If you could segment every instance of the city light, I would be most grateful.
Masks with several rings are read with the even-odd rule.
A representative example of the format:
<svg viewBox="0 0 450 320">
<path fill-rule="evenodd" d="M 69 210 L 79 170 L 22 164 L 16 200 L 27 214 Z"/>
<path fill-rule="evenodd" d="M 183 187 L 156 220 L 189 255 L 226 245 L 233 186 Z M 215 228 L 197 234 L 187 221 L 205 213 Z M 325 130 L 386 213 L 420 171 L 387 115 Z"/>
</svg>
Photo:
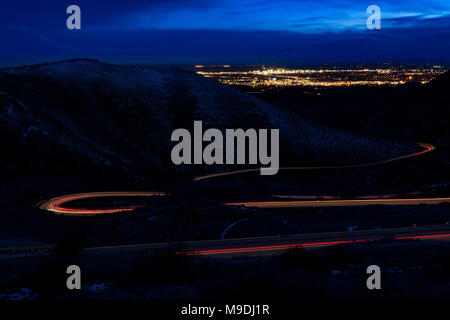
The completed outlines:
<svg viewBox="0 0 450 320">
<path fill-rule="evenodd" d="M 380 68 L 370 69 L 366 68 L 358 69 L 287 69 L 283 68 L 267 69 L 259 69 L 247 71 L 197 71 L 197 73 L 205 77 L 215 79 L 227 85 L 241 85 L 253 87 L 276 86 L 282 87 L 291 86 L 339 87 L 346 86 L 395 86 L 411 82 L 417 82 L 423 84 L 427 83 L 437 76 L 447 71 L 440 66 L 433 66 L 433 68 L 426 68 L 422 69 L 418 68 L 405 69 L 401 68 L 388 68 L 384 69 Z"/>
</svg>

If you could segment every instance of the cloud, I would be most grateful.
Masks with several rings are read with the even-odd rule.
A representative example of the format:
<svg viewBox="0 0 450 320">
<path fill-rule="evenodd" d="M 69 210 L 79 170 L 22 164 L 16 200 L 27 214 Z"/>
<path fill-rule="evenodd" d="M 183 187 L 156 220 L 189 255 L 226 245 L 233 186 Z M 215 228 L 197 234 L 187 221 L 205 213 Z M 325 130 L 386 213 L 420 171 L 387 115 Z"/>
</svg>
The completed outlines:
<svg viewBox="0 0 450 320">
<path fill-rule="evenodd" d="M 42 41 L 47 43 L 51 43 L 50 39 L 48 37 L 32 28 L 28 26 L 24 25 L 2 25 L 4 26 L 0 26 L 0 29 L 2 29 L 6 31 L 18 32 L 25 35 L 30 35 Z"/>
<path fill-rule="evenodd" d="M 389 59 L 396 60 L 449 60 L 450 16 L 446 10 L 435 11 L 438 6 L 450 9 L 450 3 L 443 1 L 430 1 L 430 9 L 414 0 L 403 11 L 394 9 L 399 6 L 390 0 L 382 2 L 382 30 L 367 30 L 365 23 L 367 18 L 366 5 L 355 0 L 339 1 L 305 0 L 301 1 L 285 0 L 276 1 L 260 0 L 192 0 L 158 0 L 154 1 L 134 0 L 119 3 L 113 2 L 78 0 L 82 13 L 82 30 L 72 32 L 65 29 L 65 7 L 73 2 L 64 0 L 39 2 L 16 0 L 5 4 L 0 13 L 0 23 L 5 24 L 0 29 L 2 39 L 6 39 L 0 55 L 6 61 L 13 61 L 19 54 L 25 62 L 36 57 L 61 58 L 88 57 L 115 62 L 146 63 L 163 62 L 168 63 L 179 62 L 192 63 L 222 62 L 295 61 L 352 61 Z"/>
<path fill-rule="evenodd" d="M 444 27 L 450 25 L 450 15 L 437 15 L 417 14 L 419 15 L 404 16 L 389 18 L 385 18 L 381 20 L 384 26 L 400 28 L 420 28 L 426 26 Z"/>
</svg>

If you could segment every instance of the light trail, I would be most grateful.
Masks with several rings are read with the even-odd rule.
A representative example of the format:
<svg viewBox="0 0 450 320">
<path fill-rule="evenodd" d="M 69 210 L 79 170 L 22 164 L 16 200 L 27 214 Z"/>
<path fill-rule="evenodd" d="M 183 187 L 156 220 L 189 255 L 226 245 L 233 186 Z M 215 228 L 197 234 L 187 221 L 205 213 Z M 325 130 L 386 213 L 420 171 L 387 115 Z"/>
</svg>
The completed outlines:
<svg viewBox="0 0 450 320">
<path fill-rule="evenodd" d="M 84 208 L 80 209 L 64 207 L 63 204 L 73 201 L 91 198 L 110 197 L 143 197 L 166 196 L 165 192 L 91 192 L 58 197 L 48 200 L 39 206 L 41 209 L 64 215 L 75 216 L 84 216 L 122 212 L 129 212 L 134 210 L 140 206 L 128 206 L 115 208 L 99 209 L 90 209 Z M 370 205 L 376 204 L 393 205 L 407 205 L 425 203 L 437 203 L 448 202 L 448 198 L 424 199 L 383 199 L 351 200 L 345 200 L 331 201 L 329 196 L 324 196 L 323 200 L 315 201 L 285 201 L 226 203 L 228 205 L 238 205 L 248 207 L 268 208 L 295 207 L 318 207 Z M 418 143 L 424 150 L 411 154 L 385 160 L 377 162 L 361 164 L 340 166 L 310 167 L 288 167 L 280 168 L 280 170 L 308 170 L 333 169 L 354 168 L 378 165 L 422 155 L 435 149 L 432 144 Z M 261 169 L 248 169 L 210 175 L 194 178 L 195 181 L 218 177 L 257 171 Z M 293 198 L 296 196 L 289 196 Z"/>
<path fill-rule="evenodd" d="M 340 200 L 323 200 L 301 201 L 278 201 L 256 202 L 225 203 L 226 205 L 261 208 L 287 208 L 291 207 L 295 208 L 318 207 L 350 207 L 357 206 L 380 205 L 388 205 L 392 206 L 399 205 L 409 205 L 432 204 L 450 203 L 450 197 L 444 198 L 414 198 L 410 199 L 406 198 L 400 199 L 393 199 L 389 198 L 383 199 L 362 199 Z"/>
<path fill-rule="evenodd" d="M 237 238 L 222 240 L 204 240 L 185 242 L 185 250 L 173 252 L 176 254 L 191 255 L 218 255 L 231 256 L 239 254 L 256 253 L 278 252 L 298 247 L 307 248 L 316 248 L 346 244 L 377 242 L 385 239 L 402 240 L 450 240 L 450 226 L 449 224 L 418 227 L 397 228 L 378 230 L 366 230 L 346 232 L 333 232 L 289 235 L 283 236 L 273 236 L 242 238 Z M 156 250 L 160 252 L 165 252 L 168 248 L 170 253 L 172 246 L 170 243 L 153 243 L 147 244 L 115 245 L 83 248 L 82 252 L 93 252 L 131 250 Z M 46 246 L 34 246 L 20 247 L 0 248 L 0 258 L 9 258 L 50 254 L 56 246 L 48 245 Z"/>
<path fill-rule="evenodd" d="M 241 253 L 258 252 L 262 251 L 283 250 L 299 247 L 319 247 L 335 245 L 353 243 L 372 241 L 375 241 L 379 239 L 371 240 L 364 240 L 353 240 L 331 241 L 320 242 L 306 243 L 300 243 L 281 245 L 262 246 L 238 248 L 222 249 L 203 250 L 187 252 L 183 254 L 192 255 L 205 255 L 216 254 Z"/>
<path fill-rule="evenodd" d="M 285 250 L 293 248 L 315 248 L 338 245 L 342 244 L 361 243 L 380 241 L 384 238 L 372 238 L 370 239 L 359 239 L 335 241 L 310 242 L 306 242 L 291 244 L 279 245 L 263 246 L 259 246 L 236 248 L 214 249 L 206 250 L 190 251 L 183 253 L 182 251 L 181 253 L 189 255 L 202 255 L 229 254 L 248 253 L 266 251 L 281 250 Z M 393 239 L 396 240 L 416 240 L 439 239 L 443 239 L 450 238 L 450 234 L 448 233 L 446 234 L 420 235 L 416 236 L 394 236 Z"/>
<path fill-rule="evenodd" d="M 293 167 L 280 167 L 279 170 L 316 170 L 335 169 L 339 169 L 356 168 L 372 166 L 380 165 L 418 156 L 432 151 L 436 149 L 436 147 L 430 144 L 422 143 L 417 143 L 425 149 L 415 153 L 379 161 L 375 162 L 358 164 L 353 165 L 331 166 L 315 166 Z M 251 169 L 246 169 L 220 173 L 206 175 L 204 176 L 195 177 L 193 181 L 198 181 L 212 178 L 254 172 L 260 172 L 260 168 L 255 168 Z"/>
<path fill-rule="evenodd" d="M 41 209 L 53 212 L 57 214 L 76 216 L 96 215 L 100 214 L 133 211 L 140 206 L 131 206 L 107 209 L 79 209 L 63 207 L 62 205 L 68 202 L 84 199 L 106 197 L 145 197 L 164 196 L 167 194 L 163 192 L 94 192 L 90 193 L 85 193 L 68 195 L 50 199 L 39 206 Z"/>
<path fill-rule="evenodd" d="M 446 233 L 436 232 L 430 234 L 431 227 L 418 229 L 414 228 L 406 228 L 408 235 L 404 230 L 400 234 L 394 230 L 352 232 L 336 233 L 305 235 L 297 235 L 289 236 L 291 243 L 277 244 L 281 242 L 286 242 L 287 237 L 269 237 L 240 239 L 218 240 L 198 242 L 191 242 L 189 250 L 180 253 L 191 255 L 212 255 L 275 251 L 298 247 L 312 248 L 351 243 L 358 243 L 383 240 L 387 235 L 396 240 L 406 240 L 445 239 L 450 238 L 449 226 L 444 226 Z M 381 196 L 363 196 L 357 199 L 341 199 L 335 196 L 276 196 L 280 198 L 305 199 L 300 201 L 274 201 L 225 203 L 226 205 L 262 208 L 283 208 L 360 206 L 377 205 L 406 205 L 437 204 L 450 202 L 450 197 L 434 198 L 411 198 L 395 199 L 393 194 Z M 105 209 L 67 208 L 63 204 L 77 200 L 105 197 L 143 197 L 166 196 L 165 192 L 91 192 L 57 197 L 49 200 L 40 205 L 41 209 L 64 215 L 77 216 L 86 216 L 109 213 L 134 211 L 138 206 L 134 205 Z M 425 149 L 415 153 L 372 163 L 340 166 L 305 167 L 284 167 L 279 170 L 309 170 L 355 168 L 384 164 L 425 154 L 435 149 L 434 145 L 426 144 L 419 144 Z M 103 250 L 137 249 L 164 248 L 170 244 L 141 244 L 137 245 L 123 245 L 83 249 L 88 251 Z M 260 171 L 256 168 L 209 175 L 195 178 L 194 181 L 223 176 Z M 429 230 L 427 234 L 419 234 L 425 230 Z M 38 253 L 46 250 L 39 248 Z M 262 243 L 259 245 L 251 245 L 255 243 Z M 300 242 L 303 239 L 309 239 Z M 195 249 L 196 246 L 201 248 Z"/>
<path fill-rule="evenodd" d="M 338 245 L 345 244 L 374 242 L 383 240 L 390 236 L 395 240 L 418 240 L 441 239 L 450 239 L 450 233 L 442 233 L 419 235 L 398 236 L 393 233 L 382 236 L 379 235 L 374 237 L 370 237 L 331 241 L 304 242 L 278 245 L 256 246 L 252 246 L 236 248 L 210 249 L 184 252 L 180 252 L 180 254 L 195 255 L 210 255 L 231 254 L 248 253 L 265 251 L 286 250 L 293 248 L 315 248 Z M 352 232 L 348 232 L 346 234 L 350 237 Z M 407 228 L 412 231 L 415 228 Z M 331 236 L 334 233 L 330 233 Z"/>
</svg>

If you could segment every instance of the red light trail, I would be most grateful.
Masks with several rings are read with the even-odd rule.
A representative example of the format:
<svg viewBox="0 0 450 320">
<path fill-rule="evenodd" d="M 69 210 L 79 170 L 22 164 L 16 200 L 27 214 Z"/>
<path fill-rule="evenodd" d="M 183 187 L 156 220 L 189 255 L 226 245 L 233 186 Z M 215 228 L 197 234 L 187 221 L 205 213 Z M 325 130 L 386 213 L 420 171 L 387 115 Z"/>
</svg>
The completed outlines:
<svg viewBox="0 0 450 320">
<path fill-rule="evenodd" d="M 405 205 L 436 204 L 450 202 L 450 197 L 440 198 L 414 198 L 396 199 L 390 195 L 377 197 L 373 196 L 347 200 L 338 200 L 334 197 L 324 197 L 318 200 L 296 201 L 277 201 L 255 202 L 225 203 L 227 205 L 233 205 L 249 207 L 266 208 L 305 207 L 326 207 L 380 205 Z M 68 195 L 51 199 L 40 205 L 41 209 L 64 215 L 86 216 L 109 213 L 134 211 L 138 206 L 129 206 L 100 209 L 84 209 L 68 208 L 62 205 L 72 201 L 92 198 L 107 197 L 143 197 L 166 196 L 165 192 L 94 192 Z M 380 236 L 367 238 L 367 235 L 374 234 L 369 232 L 362 238 L 354 238 L 354 233 L 348 231 L 345 235 L 353 237 L 351 239 L 304 242 L 275 245 L 234 247 L 214 249 L 205 249 L 188 251 L 183 253 L 190 255 L 205 255 L 254 252 L 278 250 L 283 250 L 296 247 L 317 247 L 351 243 L 358 243 L 383 240 Z M 280 170 L 308 170 L 353 168 L 377 165 L 414 157 L 427 153 L 436 148 L 430 144 L 419 144 L 425 149 L 418 152 L 377 162 L 353 165 L 321 167 L 290 167 L 280 168 Z M 440 234 L 442 233 L 421 235 L 414 234 L 414 228 L 410 228 L 411 234 L 403 236 L 392 234 L 394 240 L 431 239 L 450 238 L 450 233 Z M 198 177 L 194 181 L 223 176 L 260 171 L 256 169 L 241 170 Z M 153 245 L 125 245 L 100 248 L 96 249 L 104 249 L 144 247 Z M 302 198 L 302 196 L 280 196 L 286 198 Z"/>
</svg>

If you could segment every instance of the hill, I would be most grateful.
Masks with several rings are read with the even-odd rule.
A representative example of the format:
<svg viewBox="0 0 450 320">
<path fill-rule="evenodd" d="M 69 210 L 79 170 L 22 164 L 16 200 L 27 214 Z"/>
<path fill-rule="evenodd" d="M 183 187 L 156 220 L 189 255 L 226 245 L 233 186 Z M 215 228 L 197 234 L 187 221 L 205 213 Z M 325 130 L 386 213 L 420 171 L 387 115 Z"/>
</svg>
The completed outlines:
<svg viewBox="0 0 450 320">
<path fill-rule="evenodd" d="M 173 68 L 113 65 L 87 59 L 75 59 L 65 61 L 0 70 L 0 133 L 2 137 L 2 150 L 6 150 L 1 163 L 2 179 L 45 175 L 76 178 L 93 185 L 111 188 L 163 186 L 199 174 L 231 169 L 196 166 L 174 166 L 169 157 L 173 144 L 170 140 L 172 130 L 182 127 L 192 130 L 193 120 L 203 120 L 203 127 L 226 128 L 280 128 L 281 165 L 324 163 L 350 163 L 370 161 L 396 156 L 414 150 L 414 144 L 406 146 L 356 135 L 322 125 L 296 114 L 189 71 Z"/>
</svg>

